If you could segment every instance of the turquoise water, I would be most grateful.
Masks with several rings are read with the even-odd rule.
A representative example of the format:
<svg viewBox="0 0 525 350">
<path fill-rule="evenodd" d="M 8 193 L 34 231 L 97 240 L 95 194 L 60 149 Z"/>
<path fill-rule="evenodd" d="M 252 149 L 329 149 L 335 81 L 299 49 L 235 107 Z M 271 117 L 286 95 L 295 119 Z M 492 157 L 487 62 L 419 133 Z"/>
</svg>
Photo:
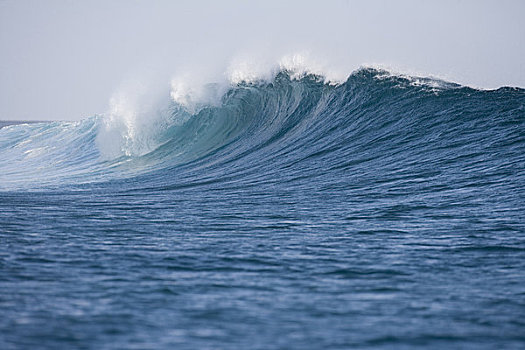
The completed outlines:
<svg viewBox="0 0 525 350">
<path fill-rule="evenodd" d="M 162 104 L 151 119 L 115 121 L 99 115 L 76 123 L 54 122 L 4 126 L 0 134 L 0 349 L 347 349 L 351 348 L 518 349 L 525 347 L 525 89 L 511 88 L 483 91 L 440 81 L 396 76 L 368 68 L 353 73 L 344 84 L 332 85 L 313 75 L 294 80 L 283 70 L 271 82 L 233 86 L 219 102 L 190 111 L 172 103 Z"/>
</svg>

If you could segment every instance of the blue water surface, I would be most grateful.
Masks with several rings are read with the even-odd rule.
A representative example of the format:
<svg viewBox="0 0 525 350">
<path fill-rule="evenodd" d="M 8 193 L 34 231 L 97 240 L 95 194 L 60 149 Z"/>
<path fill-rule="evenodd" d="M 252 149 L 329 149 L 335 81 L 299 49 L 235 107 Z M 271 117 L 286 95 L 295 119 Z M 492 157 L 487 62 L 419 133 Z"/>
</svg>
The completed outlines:
<svg viewBox="0 0 525 350">
<path fill-rule="evenodd" d="M 141 137 L 150 148 L 137 153 L 131 136 L 119 144 L 120 156 L 109 158 L 104 154 L 103 121 L 99 116 L 76 123 L 43 123 L 4 126 L 0 133 L 0 349 L 524 349 L 525 341 L 525 90 L 513 88 L 483 91 L 444 82 L 395 76 L 369 68 L 353 73 L 344 84 L 330 86 L 314 75 L 295 80 L 283 71 L 270 83 L 241 84 L 226 93 L 220 106 L 205 107 L 192 114 L 175 106 L 169 107 L 164 123 Z"/>
</svg>

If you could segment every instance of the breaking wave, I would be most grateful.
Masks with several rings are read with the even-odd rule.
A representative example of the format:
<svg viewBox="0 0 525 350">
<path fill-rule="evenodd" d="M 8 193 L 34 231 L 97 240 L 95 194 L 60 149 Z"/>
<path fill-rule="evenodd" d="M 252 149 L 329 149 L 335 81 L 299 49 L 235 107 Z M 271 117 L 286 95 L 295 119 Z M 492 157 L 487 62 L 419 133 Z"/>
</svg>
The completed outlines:
<svg viewBox="0 0 525 350">
<path fill-rule="evenodd" d="M 288 181 L 292 186 L 295 180 L 331 173 L 340 181 L 371 169 L 394 178 L 411 173 L 415 182 L 426 174 L 436 174 L 447 165 L 447 171 L 493 172 L 522 169 L 525 163 L 524 122 L 525 91 L 518 88 L 502 88 L 490 91 L 482 91 L 435 79 L 404 76 L 373 68 L 363 68 L 353 73 L 345 80 L 329 79 L 318 71 L 306 69 L 302 63 L 292 60 L 269 73 L 247 73 L 242 70 L 231 71 L 224 83 L 196 84 L 187 79 L 173 79 L 171 92 L 156 98 L 142 93 L 135 96 L 117 95 L 112 99 L 110 112 L 77 122 L 54 122 L 6 126 L 0 129 L 0 186 L 3 191 L 22 187 L 33 189 L 98 182 L 141 176 L 159 186 L 171 186 L 182 183 L 235 179 L 246 184 L 268 181 Z"/>
</svg>

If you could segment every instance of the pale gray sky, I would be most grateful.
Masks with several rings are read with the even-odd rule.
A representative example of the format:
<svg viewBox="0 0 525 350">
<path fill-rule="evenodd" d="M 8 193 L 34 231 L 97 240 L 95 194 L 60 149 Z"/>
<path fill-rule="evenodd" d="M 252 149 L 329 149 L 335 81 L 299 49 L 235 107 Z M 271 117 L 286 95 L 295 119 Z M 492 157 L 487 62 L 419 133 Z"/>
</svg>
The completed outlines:
<svg viewBox="0 0 525 350">
<path fill-rule="evenodd" d="M 401 72 L 435 76 L 477 87 L 493 88 L 505 85 L 525 87 L 525 1 L 500 0 L 372 1 L 147 1 L 78 1 L 56 0 L 40 1 L 0 0 L 0 119 L 29 120 L 75 120 L 107 111 L 109 98 L 128 80 L 152 79 L 168 93 L 170 77 L 189 67 L 204 74 L 224 71 L 238 55 L 271 60 L 298 52 L 307 52 L 326 67 L 348 73 L 364 64 L 380 64 Z"/>
</svg>

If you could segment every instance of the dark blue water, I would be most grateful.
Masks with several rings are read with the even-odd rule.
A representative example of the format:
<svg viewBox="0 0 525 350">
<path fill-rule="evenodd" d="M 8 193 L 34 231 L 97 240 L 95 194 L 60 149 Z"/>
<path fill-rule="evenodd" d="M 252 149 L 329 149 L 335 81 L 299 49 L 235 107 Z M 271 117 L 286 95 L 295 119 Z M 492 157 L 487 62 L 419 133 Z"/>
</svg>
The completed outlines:
<svg viewBox="0 0 525 350">
<path fill-rule="evenodd" d="M 369 69 L 353 73 L 344 84 L 330 85 L 311 75 L 295 81 L 282 71 L 271 83 L 241 84 L 225 94 L 221 105 L 201 108 L 192 115 L 173 104 L 162 110 L 163 118 L 131 128 L 126 124 L 111 125 L 101 116 L 74 123 L 47 123 L 5 126 L 0 134 L 0 349 L 411 349 L 524 349 L 525 337 L 525 90 L 516 88 L 482 91 L 438 81 L 400 77 Z"/>
</svg>

